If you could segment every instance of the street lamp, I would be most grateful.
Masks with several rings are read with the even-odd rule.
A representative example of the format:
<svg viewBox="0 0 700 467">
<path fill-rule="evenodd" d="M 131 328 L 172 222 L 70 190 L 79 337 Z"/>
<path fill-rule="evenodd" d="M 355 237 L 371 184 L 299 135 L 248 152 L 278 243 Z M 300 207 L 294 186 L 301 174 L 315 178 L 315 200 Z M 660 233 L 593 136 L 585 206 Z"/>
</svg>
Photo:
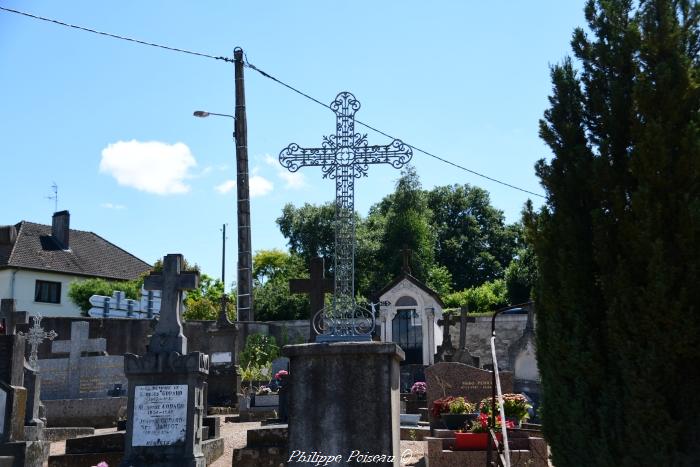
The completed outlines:
<svg viewBox="0 0 700 467">
<path fill-rule="evenodd" d="M 252 257 L 250 215 L 249 181 L 247 151 L 240 151 L 238 147 L 240 143 L 236 138 L 235 130 L 233 136 L 236 143 L 237 189 L 238 255 L 237 288 L 237 320 L 252 320 Z M 193 112 L 193 116 L 203 118 L 211 116 L 228 117 L 239 123 L 233 115 L 198 110 Z M 219 320 L 223 323 L 228 322 L 224 302 Z M 245 129 L 240 134 L 245 137 Z"/>
<path fill-rule="evenodd" d="M 211 115 L 218 116 L 228 117 L 234 119 L 235 121 L 235 117 L 231 115 L 227 114 L 216 113 L 198 110 L 193 112 L 193 116 L 201 118 L 205 118 Z"/>
</svg>

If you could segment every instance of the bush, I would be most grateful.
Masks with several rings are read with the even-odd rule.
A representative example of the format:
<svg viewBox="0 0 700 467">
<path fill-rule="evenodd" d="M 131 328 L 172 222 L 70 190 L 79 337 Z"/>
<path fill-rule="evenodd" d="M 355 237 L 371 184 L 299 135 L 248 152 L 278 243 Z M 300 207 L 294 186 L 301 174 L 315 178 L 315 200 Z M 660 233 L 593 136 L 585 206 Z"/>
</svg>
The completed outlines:
<svg viewBox="0 0 700 467">
<path fill-rule="evenodd" d="M 128 299 L 139 300 L 141 287 L 144 282 L 140 279 L 129 281 L 109 281 L 97 278 L 94 278 L 85 280 L 72 282 L 69 284 L 68 296 L 85 314 L 92 306 L 89 301 L 89 298 L 94 295 L 112 296 L 113 292 L 118 291 L 123 291 Z"/>
<path fill-rule="evenodd" d="M 468 306 L 471 313 L 482 313 L 492 311 L 507 305 L 507 292 L 505 282 L 502 278 L 493 281 L 487 282 L 479 286 L 452 293 L 445 296 L 444 303 L 447 308 L 459 308 L 464 306 Z"/>
<path fill-rule="evenodd" d="M 240 364 L 241 368 L 267 367 L 273 360 L 279 356 L 279 348 L 274 337 L 266 335 L 260 333 L 256 333 L 248 336 L 245 346 L 240 355 Z"/>
</svg>

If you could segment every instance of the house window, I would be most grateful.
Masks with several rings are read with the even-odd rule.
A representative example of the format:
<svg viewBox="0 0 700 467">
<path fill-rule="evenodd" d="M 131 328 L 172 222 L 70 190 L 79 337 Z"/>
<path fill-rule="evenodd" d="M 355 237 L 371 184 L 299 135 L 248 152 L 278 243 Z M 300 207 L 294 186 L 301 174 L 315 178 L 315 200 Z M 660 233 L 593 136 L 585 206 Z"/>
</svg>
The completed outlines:
<svg viewBox="0 0 700 467">
<path fill-rule="evenodd" d="M 61 290 L 61 282 L 54 282 L 38 280 L 37 279 L 35 289 L 35 302 L 53 303 L 60 304 Z"/>
</svg>

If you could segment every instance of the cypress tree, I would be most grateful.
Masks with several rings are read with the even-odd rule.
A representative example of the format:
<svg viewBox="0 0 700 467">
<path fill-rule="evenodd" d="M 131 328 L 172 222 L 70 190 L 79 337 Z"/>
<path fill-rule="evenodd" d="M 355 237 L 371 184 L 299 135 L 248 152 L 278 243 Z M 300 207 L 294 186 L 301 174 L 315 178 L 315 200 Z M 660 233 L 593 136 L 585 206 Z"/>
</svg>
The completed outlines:
<svg viewBox="0 0 700 467">
<path fill-rule="evenodd" d="M 539 275 L 535 293 L 538 313 L 538 357 L 544 393 L 543 419 L 555 466 L 673 466 L 700 465 L 698 370 L 700 366 L 700 274 L 700 174 L 697 166 L 700 159 L 699 9 L 696 1 L 648 0 L 636 4 L 628 0 L 590 0 L 584 8 L 591 38 L 581 28 L 574 32 L 572 45 L 577 67 L 570 59 L 552 69 L 553 92 L 539 134 L 554 153 L 550 162 L 540 161 L 535 168 L 547 193 L 547 204 L 537 215 L 530 209 L 526 217 L 538 263 Z"/>
</svg>

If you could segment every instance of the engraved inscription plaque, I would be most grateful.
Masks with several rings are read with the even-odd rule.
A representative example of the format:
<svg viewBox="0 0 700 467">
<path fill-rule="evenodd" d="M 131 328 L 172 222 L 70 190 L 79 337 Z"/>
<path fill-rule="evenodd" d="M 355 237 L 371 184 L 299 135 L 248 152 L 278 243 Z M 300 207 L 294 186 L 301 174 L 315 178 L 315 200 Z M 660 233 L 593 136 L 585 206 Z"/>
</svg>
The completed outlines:
<svg viewBox="0 0 700 467">
<path fill-rule="evenodd" d="M 187 412 L 187 385 L 142 385 L 135 387 L 134 402 L 134 412 L 132 446 L 160 446 L 176 444 L 185 441 Z"/>
<path fill-rule="evenodd" d="M 211 354 L 210 363 L 213 364 L 220 364 L 231 363 L 232 359 L 232 352 L 214 352 Z"/>
</svg>

